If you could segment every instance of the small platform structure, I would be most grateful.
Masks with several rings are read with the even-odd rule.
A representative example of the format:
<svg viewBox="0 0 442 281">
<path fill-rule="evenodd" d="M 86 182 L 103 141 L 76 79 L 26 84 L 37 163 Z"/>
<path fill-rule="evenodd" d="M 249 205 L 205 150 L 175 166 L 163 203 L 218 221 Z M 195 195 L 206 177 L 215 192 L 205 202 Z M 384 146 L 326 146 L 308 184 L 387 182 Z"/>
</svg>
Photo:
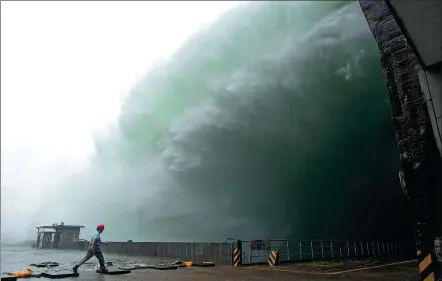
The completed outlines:
<svg viewBox="0 0 442 281">
<path fill-rule="evenodd" d="M 60 225 L 55 223 L 50 226 L 42 226 L 36 227 L 38 231 L 37 234 L 37 239 L 36 248 L 58 248 L 64 244 L 67 244 L 79 241 L 80 231 L 81 228 L 84 228 L 84 226 L 74 225 L 66 225 L 62 221 Z"/>
</svg>

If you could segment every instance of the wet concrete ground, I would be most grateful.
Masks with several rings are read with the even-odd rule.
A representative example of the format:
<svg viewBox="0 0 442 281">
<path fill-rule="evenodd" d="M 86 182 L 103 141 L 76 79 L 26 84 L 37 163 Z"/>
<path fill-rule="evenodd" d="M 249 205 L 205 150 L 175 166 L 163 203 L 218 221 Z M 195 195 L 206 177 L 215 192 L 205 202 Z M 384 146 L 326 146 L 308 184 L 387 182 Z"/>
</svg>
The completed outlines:
<svg viewBox="0 0 442 281">
<path fill-rule="evenodd" d="M 219 265 L 209 268 L 194 267 L 186 268 L 179 268 L 175 270 L 165 270 L 143 269 L 133 270 L 130 274 L 113 276 L 105 275 L 99 275 L 95 273 L 87 272 L 81 272 L 80 278 L 73 278 L 69 280 L 101 280 L 105 281 L 120 280 L 145 280 L 160 281 L 164 280 L 171 281 L 212 281 L 223 280 L 227 281 L 240 280 L 267 280 L 290 281 L 296 280 L 303 281 L 317 281 L 330 280 L 353 281 L 366 280 L 387 281 L 416 281 L 420 280 L 416 262 L 405 263 L 388 266 L 381 265 L 380 267 L 360 270 L 361 268 L 356 269 L 356 271 L 347 271 L 323 270 L 324 263 L 320 266 L 317 264 L 282 265 L 275 268 L 271 268 L 265 265 L 237 268 L 231 266 Z"/>
<path fill-rule="evenodd" d="M 129 274 L 112 276 L 94 273 L 97 262 L 95 257 L 79 269 L 80 278 L 67 278 L 62 280 L 100 280 L 105 281 L 120 280 L 159 281 L 163 280 L 172 281 L 187 281 L 248 280 L 252 281 L 263 280 L 291 281 L 295 280 L 304 281 L 340 280 L 349 281 L 369 280 L 386 281 L 419 281 L 417 262 L 411 262 L 387 266 L 385 265 L 396 261 L 385 261 L 381 262 L 372 260 L 336 262 L 317 262 L 282 265 L 272 269 L 267 265 L 260 265 L 238 268 L 227 265 L 217 265 L 211 268 L 193 267 L 170 270 L 140 269 L 134 270 Z M 46 261 L 56 261 L 62 264 L 58 269 L 42 269 L 32 268 L 38 271 L 70 270 L 74 262 L 82 258 L 85 253 L 78 251 L 63 251 L 28 249 L 2 249 L 2 259 L 1 268 L 2 272 L 27 269 L 30 263 L 36 263 Z M 166 262 L 166 260 L 152 259 L 145 257 L 122 257 L 111 255 L 106 255 L 106 261 L 111 261 L 119 265 L 134 263 L 154 264 Z M 40 280 L 50 280 L 45 278 Z M 361 270 L 361 268 L 370 268 Z"/>
</svg>

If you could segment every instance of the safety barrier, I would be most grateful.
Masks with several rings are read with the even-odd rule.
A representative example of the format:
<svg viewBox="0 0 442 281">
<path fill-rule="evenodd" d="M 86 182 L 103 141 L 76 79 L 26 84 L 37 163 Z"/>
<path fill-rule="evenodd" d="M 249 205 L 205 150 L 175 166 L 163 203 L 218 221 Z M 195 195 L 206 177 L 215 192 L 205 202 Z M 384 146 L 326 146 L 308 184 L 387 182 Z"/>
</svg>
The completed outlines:
<svg viewBox="0 0 442 281">
<path fill-rule="evenodd" d="M 241 240 L 238 240 L 234 243 L 235 245 L 233 249 L 233 257 L 232 261 L 233 261 L 232 265 L 235 267 L 242 265 L 242 244 Z"/>
<path fill-rule="evenodd" d="M 268 260 L 268 264 L 271 266 L 275 266 L 279 265 L 280 259 L 279 252 L 277 251 L 270 251 Z"/>
<path fill-rule="evenodd" d="M 422 252 L 418 252 L 419 270 L 421 278 L 421 280 L 425 280 L 432 281 L 436 280 L 434 271 L 438 269 L 434 268 L 432 253 L 423 254 Z"/>
</svg>

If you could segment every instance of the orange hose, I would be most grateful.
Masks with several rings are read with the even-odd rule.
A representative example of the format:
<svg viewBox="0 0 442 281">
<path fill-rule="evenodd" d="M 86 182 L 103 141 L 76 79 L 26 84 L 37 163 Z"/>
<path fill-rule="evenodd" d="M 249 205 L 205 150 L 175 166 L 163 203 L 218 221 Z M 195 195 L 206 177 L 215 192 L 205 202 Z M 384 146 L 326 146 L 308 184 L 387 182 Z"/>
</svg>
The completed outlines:
<svg viewBox="0 0 442 281">
<path fill-rule="evenodd" d="M 32 275 L 33 271 L 29 268 L 28 268 L 24 271 L 18 271 L 10 272 L 9 275 L 12 275 L 18 278 L 22 278 L 29 277 Z"/>
</svg>

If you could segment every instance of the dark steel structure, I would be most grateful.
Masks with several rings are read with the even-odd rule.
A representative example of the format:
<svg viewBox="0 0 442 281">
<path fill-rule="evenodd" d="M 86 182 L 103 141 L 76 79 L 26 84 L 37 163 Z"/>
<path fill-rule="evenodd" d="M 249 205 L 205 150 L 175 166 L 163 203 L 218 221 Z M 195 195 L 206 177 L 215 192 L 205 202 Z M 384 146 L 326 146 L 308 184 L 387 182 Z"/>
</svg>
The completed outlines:
<svg viewBox="0 0 442 281">
<path fill-rule="evenodd" d="M 419 269 L 422 280 L 428 281 L 441 280 L 442 257 L 441 246 L 441 112 L 442 105 L 441 92 L 442 85 L 441 66 L 441 2 L 432 0 L 410 1 L 377 0 L 375 1 L 359 1 L 370 28 L 378 45 L 389 94 L 391 114 L 396 135 L 402 168 L 399 176 L 403 190 L 409 200 L 410 207 L 415 229 L 416 251 L 419 263 Z"/>
</svg>

